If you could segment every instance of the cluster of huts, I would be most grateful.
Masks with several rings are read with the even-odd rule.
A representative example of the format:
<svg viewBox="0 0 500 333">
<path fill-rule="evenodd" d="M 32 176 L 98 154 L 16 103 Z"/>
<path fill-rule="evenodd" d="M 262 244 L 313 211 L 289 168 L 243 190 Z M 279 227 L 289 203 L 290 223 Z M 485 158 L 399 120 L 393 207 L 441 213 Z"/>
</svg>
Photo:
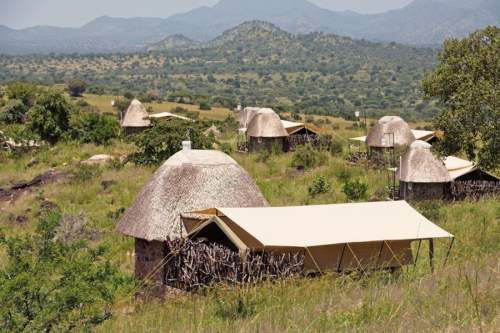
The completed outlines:
<svg viewBox="0 0 500 333">
<path fill-rule="evenodd" d="M 189 149 L 189 144 L 185 144 L 183 149 L 167 160 L 155 173 L 142 190 L 133 204 L 125 213 L 117 227 L 120 233 L 135 238 L 135 272 L 138 279 L 146 279 L 158 286 L 165 286 L 169 283 L 165 278 L 169 252 L 165 241 L 174 238 L 193 239 L 226 247 L 242 254 L 248 251 L 264 253 L 302 253 L 305 257 L 304 272 L 313 272 L 385 269 L 393 270 L 414 262 L 418 254 L 412 253 L 412 242 L 440 238 L 452 238 L 452 235 L 434 224 L 403 201 L 359 203 L 294 207 L 270 207 L 252 179 L 231 157 L 219 151 Z"/>
<path fill-rule="evenodd" d="M 367 148 L 369 159 L 378 159 L 390 152 L 395 158 L 395 164 L 389 169 L 396 174 L 394 178 L 399 182 L 399 198 L 406 200 L 423 199 L 442 199 L 448 197 L 450 193 L 450 187 L 454 182 L 471 181 L 488 181 L 499 182 L 498 178 L 480 169 L 472 162 L 453 156 L 449 156 L 442 160 L 431 151 L 431 144 L 438 140 L 434 131 L 412 130 L 408 124 L 401 118 L 396 116 L 387 116 L 380 119 L 368 132 L 368 136 L 352 138 L 351 141 L 364 143 Z"/>
<path fill-rule="evenodd" d="M 304 123 L 294 122 L 283 120 L 280 117 L 275 111 L 269 108 L 249 107 L 245 107 L 240 113 L 238 117 L 238 123 L 242 126 L 239 130 L 242 140 L 240 140 L 238 147 L 240 151 L 258 152 L 264 149 L 269 150 L 276 150 L 284 152 L 288 151 L 298 145 L 310 142 L 316 142 L 318 138 L 318 130 Z"/>
</svg>

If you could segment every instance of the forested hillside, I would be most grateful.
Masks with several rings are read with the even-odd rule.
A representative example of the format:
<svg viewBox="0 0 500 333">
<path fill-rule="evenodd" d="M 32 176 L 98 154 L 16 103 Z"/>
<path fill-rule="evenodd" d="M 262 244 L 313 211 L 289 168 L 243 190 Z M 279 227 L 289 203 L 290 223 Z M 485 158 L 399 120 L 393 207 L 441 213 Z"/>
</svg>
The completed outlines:
<svg viewBox="0 0 500 333">
<path fill-rule="evenodd" d="M 47 56 L 0 56 L 0 81 L 25 80 L 49 84 L 65 83 L 77 77 L 90 83 L 89 92 L 121 94 L 128 91 L 136 93 L 151 93 L 171 100 L 198 103 L 202 101 L 233 108 L 236 104 L 272 106 L 279 110 L 284 109 L 309 113 L 352 117 L 355 110 L 367 110 L 374 116 L 384 113 L 401 114 L 410 119 L 429 117 L 437 113 L 435 107 L 421 101 L 420 82 L 424 75 L 435 67 L 437 50 L 411 47 L 394 43 L 377 43 L 320 33 L 301 35 L 292 35 L 268 23 L 253 20 L 230 30 L 208 43 L 193 45 L 180 36 L 167 42 L 155 52 L 130 54 Z"/>
</svg>

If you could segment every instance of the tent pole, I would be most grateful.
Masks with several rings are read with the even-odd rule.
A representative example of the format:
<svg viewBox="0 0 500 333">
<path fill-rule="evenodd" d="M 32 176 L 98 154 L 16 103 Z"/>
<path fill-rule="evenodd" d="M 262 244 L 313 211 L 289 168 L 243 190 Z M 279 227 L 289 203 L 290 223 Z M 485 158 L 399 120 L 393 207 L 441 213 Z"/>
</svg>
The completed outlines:
<svg viewBox="0 0 500 333">
<path fill-rule="evenodd" d="M 434 273 L 434 264 L 433 259 L 434 261 L 434 241 L 431 237 L 431 239 L 429 239 L 429 262 L 431 270 L 431 273 Z"/>
<path fill-rule="evenodd" d="M 393 257 L 397 262 L 400 266 L 402 268 L 403 268 L 403 264 L 401 262 L 398 258 L 397 256 L 390 246 L 385 240 L 384 243 L 386 243 L 387 246 L 391 253 Z"/>
<path fill-rule="evenodd" d="M 349 244 L 350 243 L 346 243 L 348 248 L 356 261 L 359 267 L 364 274 L 366 274 L 366 272 L 363 268 L 361 262 L 356 255 Z"/>
<path fill-rule="evenodd" d="M 451 241 L 448 249 L 447 254 L 444 261 L 443 266 L 444 268 L 446 265 L 451 252 L 454 242 L 455 238 L 453 237 Z"/>
<path fill-rule="evenodd" d="M 323 274 L 322 271 L 316 261 L 309 249 L 308 247 L 305 247 L 312 260 L 314 264 L 318 270 L 319 273 L 322 274 Z"/>
<path fill-rule="evenodd" d="M 337 269 L 337 272 L 340 272 L 340 270 L 343 259 L 346 246 L 346 244 L 344 244 L 341 254 Z"/>
<path fill-rule="evenodd" d="M 378 257 L 376 263 L 375 268 L 378 268 L 378 266 L 382 253 L 385 242 L 384 240 L 381 244 L 381 245 Z"/>
<path fill-rule="evenodd" d="M 417 246 L 417 251 L 414 262 L 414 268 L 416 267 L 419 256 L 420 248 L 421 248 L 421 244 L 422 240 L 419 240 L 418 247 Z"/>
</svg>

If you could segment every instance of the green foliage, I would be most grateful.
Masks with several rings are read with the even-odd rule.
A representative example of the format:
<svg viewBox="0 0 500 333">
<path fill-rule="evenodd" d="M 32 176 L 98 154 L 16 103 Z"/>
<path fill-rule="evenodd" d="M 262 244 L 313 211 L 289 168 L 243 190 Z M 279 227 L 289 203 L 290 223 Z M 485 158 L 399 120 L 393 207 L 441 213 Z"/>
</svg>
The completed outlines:
<svg viewBox="0 0 500 333">
<path fill-rule="evenodd" d="M 348 180 L 344 182 L 342 189 L 342 191 L 350 201 L 359 201 L 367 198 L 368 184 L 358 179 L 354 179 L 356 180 Z"/>
<path fill-rule="evenodd" d="M 0 112 L 0 121 L 3 121 L 7 123 L 26 123 L 26 115 L 28 111 L 28 108 L 21 100 L 11 99 L 8 103 Z"/>
<path fill-rule="evenodd" d="M 158 165 L 180 150 L 182 146 L 182 141 L 190 140 L 192 144 L 192 149 L 211 149 L 214 143 L 213 137 L 208 137 L 204 135 L 201 123 L 191 123 L 187 124 L 185 121 L 173 120 L 166 122 L 155 122 L 151 128 L 139 134 L 135 135 L 132 139 L 139 150 L 131 157 L 133 161 L 138 164 L 149 165 Z"/>
<path fill-rule="evenodd" d="M 61 93 L 53 91 L 48 91 L 43 93 L 37 98 L 36 105 L 31 108 L 29 112 L 30 124 L 31 130 L 43 139 L 52 144 L 57 142 L 69 128 L 69 119 L 72 107 Z"/>
<path fill-rule="evenodd" d="M 111 317 L 110 307 L 118 290 L 127 281 L 113 264 L 104 258 L 106 251 L 104 247 L 92 248 L 82 241 L 67 244 L 55 239 L 61 217 L 59 212 L 53 211 L 42 216 L 36 232 L 25 236 L 7 237 L 0 237 L 0 244 L 6 248 L 6 262 L 0 272 L 0 330 L 4 332 L 65 332 L 77 329 L 88 330 Z"/>
<path fill-rule="evenodd" d="M 15 82 L 8 85 L 6 89 L 6 94 L 9 99 L 19 100 L 25 105 L 29 107 L 33 106 L 35 102 L 37 94 L 38 94 L 39 90 L 35 85 L 29 83 L 19 82 Z"/>
<path fill-rule="evenodd" d="M 82 95 L 85 91 L 87 87 L 87 83 L 84 81 L 80 79 L 74 79 L 70 81 L 69 81 L 67 85 L 67 87 L 69 94 L 73 97 L 78 97 Z"/>
<path fill-rule="evenodd" d="M 319 175 L 317 176 L 316 176 L 308 190 L 310 196 L 315 197 L 318 195 L 330 192 L 331 188 L 331 185 L 326 179 L 323 175 Z"/>
<path fill-rule="evenodd" d="M 335 156 L 342 155 L 343 151 L 343 143 L 338 140 L 332 140 L 329 147 L 329 151 L 331 155 Z"/>
<path fill-rule="evenodd" d="M 232 155 L 230 154 L 234 153 L 234 147 L 230 144 L 232 143 L 224 142 L 222 144 L 221 142 L 220 149 L 221 151 L 229 155 Z"/>
<path fill-rule="evenodd" d="M 131 99 L 123 98 L 119 98 L 115 100 L 114 106 L 117 110 L 122 112 L 126 111 L 129 107 L 131 103 Z"/>
<path fill-rule="evenodd" d="M 291 163 L 293 167 L 300 167 L 305 169 L 309 169 L 317 167 L 323 165 L 326 161 L 327 158 L 323 152 L 319 151 L 309 144 L 297 147 L 296 151 L 293 155 L 292 159 L 292 163 Z"/>
<path fill-rule="evenodd" d="M 71 170 L 72 180 L 74 184 L 86 183 L 102 174 L 102 170 L 99 166 L 83 164 L 78 164 L 76 167 Z"/>
<path fill-rule="evenodd" d="M 120 130 L 118 122 L 114 117 L 109 116 L 96 112 L 80 111 L 72 114 L 70 118 L 70 136 L 74 139 L 84 143 L 94 143 L 100 145 L 108 145 L 112 139 L 118 137 Z"/>
<path fill-rule="evenodd" d="M 336 170 L 335 175 L 340 181 L 340 182 L 344 183 L 351 179 L 352 175 L 352 173 L 349 169 L 345 168 L 341 168 L 341 169 Z"/>
<path fill-rule="evenodd" d="M 445 42 L 443 51 L 438 55 L 441 62 L 435 71 L 427 76 L 423 83 L 424 93 L 429 97 L 437 98 L 444 109 L 435 122 L 437 128 L 445 132 L 445 137 L 438 146 L 441 153 L 447 155 L 462 152 L 466 153 L 469 159 L 475 160 L 482 166 L 489 169 L 495 169 L 500 167 L 500 109 L 498 102 L 500 96 L 499 79 L 500 57 L 500 27 L 489 27 L 484 30 L 476 32 L 461 40 L 452 39 Z"/>
<path fill-rule="evenodd" d="M 200 102 L 199 106 L 200 110 L 211 110 L 211 106 L 209 102 L 205 101 L 201 101 L 203 102 Z"/>
<path fill-rule="evenodd" d="M 229 295 L 222 297 L 216 293 L 214 298 L 215 302 L 215 309 L 214 314 L 218 317 L 225 320 L 231 320 L 242 319 L 250 317 L 255 314 L 256 310 L 256 302 L 252 299 L 248 295 L 242 294 L 233 295 L 233 297 L 226 297 Z"/>
</svg>

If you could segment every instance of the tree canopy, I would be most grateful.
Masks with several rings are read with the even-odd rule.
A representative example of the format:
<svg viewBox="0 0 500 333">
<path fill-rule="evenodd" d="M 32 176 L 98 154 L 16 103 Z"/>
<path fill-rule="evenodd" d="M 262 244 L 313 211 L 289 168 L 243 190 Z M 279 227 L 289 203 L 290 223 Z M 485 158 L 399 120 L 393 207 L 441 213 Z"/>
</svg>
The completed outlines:
<svg viewBox="0 0 500 333">
<path fill-rule="evenodd" d="M 440 63 L 434 72 L 428 75 L 423 82 L 423 88 L 427 97 L 437 98 L 443 107 L 443 112 L 435 119 L 436 126 L 446 134 L 438 149 L 445 154 L 465 153 L 469 159 L 474 160 L 487 169 L 497 169 L 500 165 L 500 108 L 498 103 L 500 91 L 500 29 L 496 27 L 489 27 L 484 30 L 473 33 L 461 40 L 451 39 L 445 42 L 443 50 L 439 55 Z"/>
</svg>

